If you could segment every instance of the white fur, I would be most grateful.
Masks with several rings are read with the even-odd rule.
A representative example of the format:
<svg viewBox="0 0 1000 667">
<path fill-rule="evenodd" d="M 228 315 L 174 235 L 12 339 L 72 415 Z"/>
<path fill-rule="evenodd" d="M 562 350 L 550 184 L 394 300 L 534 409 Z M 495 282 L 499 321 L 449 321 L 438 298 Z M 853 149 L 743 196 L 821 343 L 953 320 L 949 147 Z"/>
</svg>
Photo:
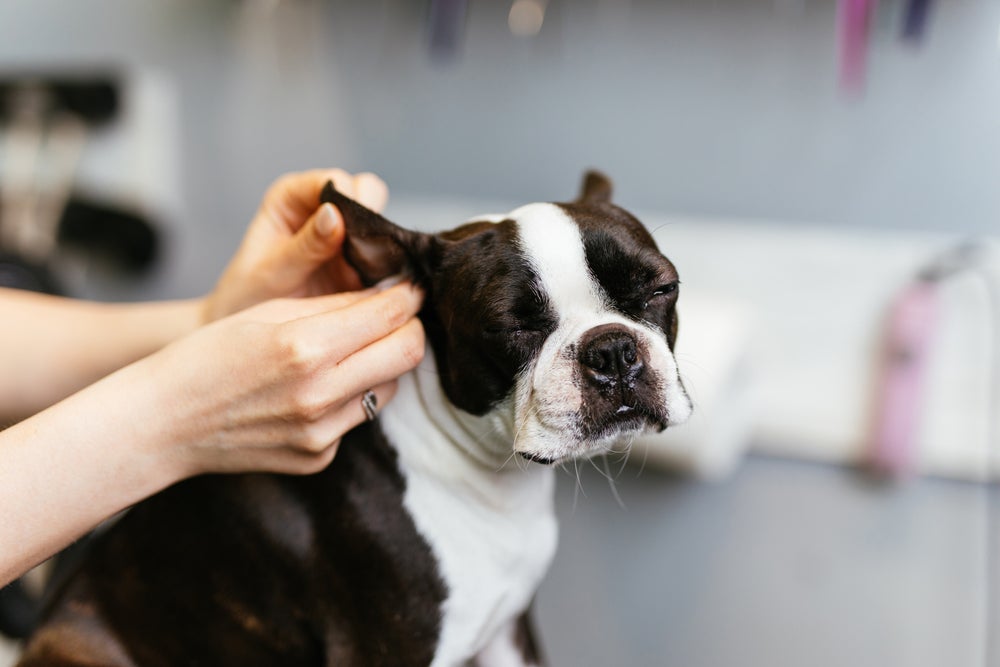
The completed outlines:
<svg viewBox="0 0 1000 667">
<path fill-rule="evenodd" d="M 477 418 L 453 408 L 441 392 L 431 352 L 419 370 L 401 378 L 397 396 L 385 409 L 380 423 L 399 454 L 399 463 L 407 484 L 404 503 L 439 562 L 449 596 L 443 604 L 441 638 L 431 667 L 452 667 L 466 663 L 492 643 L 511 622 L 527 608 L 555 552 L 557 529 L 553 507 L 554 470 L 540 466 L 503 466 L 505 460 L 493 454 L 504 439 L 509 451 L 509 429 L 490 417 Z"/>
</svg>

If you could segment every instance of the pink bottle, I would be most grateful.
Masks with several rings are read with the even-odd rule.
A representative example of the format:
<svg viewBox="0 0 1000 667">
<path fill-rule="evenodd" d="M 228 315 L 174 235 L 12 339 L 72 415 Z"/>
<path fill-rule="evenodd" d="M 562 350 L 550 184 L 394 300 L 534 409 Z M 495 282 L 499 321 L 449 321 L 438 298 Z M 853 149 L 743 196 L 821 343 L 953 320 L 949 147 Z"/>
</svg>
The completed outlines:
<svg viewBox="0 0 1000 667">
<path fill-rule="evenodd" d="M 870 463 L 876 471 L 896 476 L 912 473 L 917 464 L 919 427 L 924 409 L 924 391 L 930 343 L 937 324 L 938 309 L 936 280 L 924 278 L 916 282 L 902 292 L 892 304 L 886 332 L 883 363 L 870 457 Z"/>
</svg>

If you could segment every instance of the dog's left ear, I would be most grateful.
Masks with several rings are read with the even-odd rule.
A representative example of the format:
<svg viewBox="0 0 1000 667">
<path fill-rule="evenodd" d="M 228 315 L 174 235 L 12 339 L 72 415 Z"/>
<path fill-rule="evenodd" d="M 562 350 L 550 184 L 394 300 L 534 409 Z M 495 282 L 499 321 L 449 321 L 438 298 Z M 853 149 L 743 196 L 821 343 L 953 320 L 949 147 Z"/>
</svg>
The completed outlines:
<svg viewBox="0 0 1000 667">
<path fill-rule="evenodd" d="M 320 203 L 330 203 L 337 207 L 344 221 L 346 233 L 343 248 L 345 259 L 356 270 L 365 286 L 371 286 L 388 277 L 402 275 L 421 283 L 425 281 L 436 245 L 434 236 L 404 229 L 336 190 L 331 180 L 325 185 L 320 197 Z"/>
<path fill-rule="evenodd" d="M 612 197 L 613 185 L 610 179 L 602 173 L 596 170 L 590 170 L 585 173 L 580 195 L 576 201 L 580 203 L 609 203 Z"/>
</svg>

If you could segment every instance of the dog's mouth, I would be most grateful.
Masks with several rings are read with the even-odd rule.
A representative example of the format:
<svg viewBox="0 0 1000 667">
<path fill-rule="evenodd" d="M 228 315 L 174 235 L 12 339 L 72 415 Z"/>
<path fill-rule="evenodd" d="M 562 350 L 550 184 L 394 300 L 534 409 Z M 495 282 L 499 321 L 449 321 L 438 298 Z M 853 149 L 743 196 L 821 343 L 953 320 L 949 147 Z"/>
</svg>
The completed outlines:
<svg viewBox="0 0 1000 667">
<path fill-rule="evenodd" d="M 661 433 L 668 425 L 667 419 L 662 415 L 642 406 L 626 406 L 622 405 L 612 414 L 606 415 L 598 421 L 583 424 L 577 435 L 576 446 L 570 446 L 570 451 L 563 450 L 561 455 L 550 455 L 529 451 L 516 452 L 522 459 L 544 465 L 552 465 L 569 458 L 586 457 L 603 452 L 607 452 L 616 442 L 625 441 L 651 429 Z"/>
<path fill-rule="evenodd" d="M 521 451 L 518 453 L 523 459 L 544 465 L 553 465 L 558 459 L 542 456 L 542 455 Z"/>
<path fill-rule="evenodd" d="M 621 404 L 614 412 L 602 414 L 599 418 L 586 419 L 583 426 L 583 439 L 589 441 L 603 441 L 638 434 L 649 429 L 654 429 L 658 432 L 662 432 L 667 426 L 668 421 L 665 416 L 658 411 L 640 403 L 633 405 Z"/>
</svg>

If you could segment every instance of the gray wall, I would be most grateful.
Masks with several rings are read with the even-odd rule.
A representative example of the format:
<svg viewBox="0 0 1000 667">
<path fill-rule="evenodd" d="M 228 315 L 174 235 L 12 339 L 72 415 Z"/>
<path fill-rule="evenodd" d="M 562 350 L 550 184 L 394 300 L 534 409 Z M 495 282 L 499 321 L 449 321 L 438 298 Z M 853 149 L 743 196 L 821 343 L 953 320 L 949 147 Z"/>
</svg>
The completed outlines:
<svg viewBox="0 0 1000 667">
<path fill-rule="evenodd" d="M 283 170 L 330 164 L 380 172 L 396 193 L 517 201 L 562 199 L 573 193 L 581 168 L 598 165 L 616 178 L 620 200 L 633 208 L 710 216 L 982 232 L 1000 227 L 1000 4 L 987 0 L 945 0 L 935 3 L 929 33 L 919 49 L 902 44 L 897 35 L 903 2 L 882 2 L 875 28 L 867 91 L 859 99 L 840 94 L 836 84 L 835 2 L 804 0 L 579 0 L 553 0 L 538 38 L 514 38 L 506 27 L 507 2 L 471 1 L 459 57 L 448 63 L 428 57 L 424 3 L 395 0 L 365 2 L 286 2 L 268 20 L 249 8 L 267 3 L 8 0 L 0 6 L 0 67 L 101 63 L 156 69 L 173 79 L 180 101 L 181 193 L 173 226 L 171 259 L 148 290 L 156 296 L 203 291 L 234 247 L 266 184 Z"/>
</svg>

